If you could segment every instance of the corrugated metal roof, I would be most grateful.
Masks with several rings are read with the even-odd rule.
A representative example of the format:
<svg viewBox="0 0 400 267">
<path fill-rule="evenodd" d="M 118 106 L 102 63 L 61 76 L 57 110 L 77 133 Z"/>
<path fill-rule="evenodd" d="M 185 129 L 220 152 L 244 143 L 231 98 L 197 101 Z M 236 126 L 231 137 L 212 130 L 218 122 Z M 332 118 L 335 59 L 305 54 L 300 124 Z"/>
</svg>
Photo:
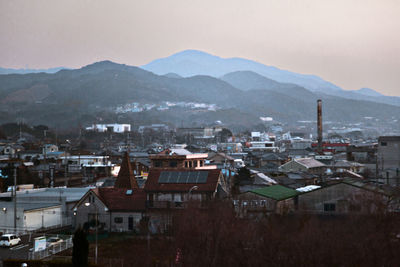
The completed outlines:
<svg viewBox="0 0 400 267">
<path fill-rule="evenodd" d="M 251 192 L 261 196 L 277 200 L 282 200 L 294 197 L 294 196 L 298 195 L 298 191 L 279 185 L 272 185 L 274 186 L 270 186 L 257 189 L 249 191 Z"/>
</svg>

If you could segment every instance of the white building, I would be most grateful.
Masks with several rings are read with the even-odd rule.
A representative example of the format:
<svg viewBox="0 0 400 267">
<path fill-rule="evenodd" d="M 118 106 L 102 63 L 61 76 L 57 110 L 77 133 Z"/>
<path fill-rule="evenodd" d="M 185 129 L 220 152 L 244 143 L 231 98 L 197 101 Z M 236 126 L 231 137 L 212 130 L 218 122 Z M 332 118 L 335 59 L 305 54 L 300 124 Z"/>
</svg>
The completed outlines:
<svg viewBox="0 0 400 267">
<path fill-rule="evenodd" d="M 17 232 L 21 233 L 27 231 L 31 231 L 43 228 L 55 227 L 56 226 L 61 226 L 63 221 L 62 208 L 60 204 L 54 203 L 47 203 L 43 202 L 39 203 L 17 203 L 17 209 L 16 224 L 17 230 L 14 230 L 14 205 L 12 201 L 2 201 L 0 204 L 0 231 L 5 233 L 10 232 Z"/>
<path fill-rule="evenodd" d="M 17 211 L 16 222 L 17 230 L 13 230 L 14 224 L 14 203 L 11 198 L 11 192 L 0 193 L 0 232 L 16 232 L 23 233 L 23 232 L 36 230 L 41 228 L 58 227 L 69 225 L 74 225 L 72 208 L 91 188 L 61 188 L 51 188 L 29 189 L 22 191 L 17 191 Z"/>
<path fill-rule="evenodd" d="M 106 131 L 118 133 L 130 132 L 131 130 L 131 125 L 129 124 L 93 124 L 92 126 L 88 127 L 86 127 L 86 130 L 91 131 L 106 132 Z"/>
<path fill-rule="evenodd" d="M 275 142 L 273 141 L 253 141 L 249 143 L 251 144 L 250 145 L 249 149 L 252 151 L 268 151 L 275 152 L 279 151 L 279 148 L 275 146 Z"/>
</svg>

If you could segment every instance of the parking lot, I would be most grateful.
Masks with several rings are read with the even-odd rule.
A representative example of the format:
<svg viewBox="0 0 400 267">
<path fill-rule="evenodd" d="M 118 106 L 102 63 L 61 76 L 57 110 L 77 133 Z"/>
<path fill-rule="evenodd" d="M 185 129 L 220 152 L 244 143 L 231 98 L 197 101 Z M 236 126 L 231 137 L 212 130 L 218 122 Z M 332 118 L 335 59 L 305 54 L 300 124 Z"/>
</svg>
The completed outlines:
<svg viewBox="0 0 400 267">
<path fill-rule="evenodd" d="M 29 249 L 33 247 L 33 238 L 41 235 L 37 234 L 31 236 L 31 240 L 29 243 L 29 235 L 21 236 L 20 237 L 22 241 L 19 245 L 10 248 L 4 247 L 0 247 L 0 259 L 3 259 L 2 260 L 11 258 L 14 259 L 28 259 L 28 255 Z"/>
<path fill-rule="evenodd" d="M 32 236 L 26 235 L 20 236 L 22 242 L 18 245 L 10 248 L 6 247 L 0 247 L 0 260 L 9 259 L 28 259 L 29 255 L 29 250 L 33 248 L 34 246 L 34 238 L 36 237 L 45 236 L 48 238 L 53 236 L 57 236 L 57 234 L 53 233 L 34 233 L 30 235 Z"/>
</svg>

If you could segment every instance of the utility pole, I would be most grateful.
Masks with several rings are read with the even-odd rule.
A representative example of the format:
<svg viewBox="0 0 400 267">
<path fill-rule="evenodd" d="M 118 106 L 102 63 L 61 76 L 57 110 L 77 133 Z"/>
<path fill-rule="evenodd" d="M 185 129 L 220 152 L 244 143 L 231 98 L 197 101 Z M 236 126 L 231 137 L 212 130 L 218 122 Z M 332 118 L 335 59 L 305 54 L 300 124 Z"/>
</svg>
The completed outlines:
<svg viewBox="0 0 400 267">
<path fill-rule="evenodd" d="M 17 187 L 17 168 L 14 164 L 14 184 L 13 191 L 12 191 L 14 194 L 13 199 L 14 197 L 14 230 L 16 233 L 17 223 L 17 195 L 16 191 Z"/>
</svg>

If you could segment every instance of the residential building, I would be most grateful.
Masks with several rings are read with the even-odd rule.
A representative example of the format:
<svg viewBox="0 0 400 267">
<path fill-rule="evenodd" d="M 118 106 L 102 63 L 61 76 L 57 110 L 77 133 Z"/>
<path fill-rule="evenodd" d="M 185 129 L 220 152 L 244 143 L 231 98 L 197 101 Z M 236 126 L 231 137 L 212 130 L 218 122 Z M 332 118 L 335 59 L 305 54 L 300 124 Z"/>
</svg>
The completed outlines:
<svg viewBox="0 0 400 267">
<path fill-rule="evenodd" d="M 294 159 L 286 163 L 279 167 L 279 170 L 283 172 L 305 172 L 313 174 L 323 174 L 326 168 L 326 165 L 317 160 L 316 160 L 312 158 L 301 158 L 297 159 Z"/>
<path fill-rule="evenodd" d="M 74 224 L 72 209 L 76 204 L 91 188 L 70 188 L 60 187 L 58 188 L 49 188 L 29 189 L 21 191 L 17 191 L 17 227 L 20 232 L 52 227 L 70 226 Z M 14 225 L 14 202 L 10 193 L 12 192 L 0 193 L 0 229 L 12 229 Z"/>
<path fill-rule="evenodd" d="M 119 133 L 130 132 L 131 130 L 131 125 L 129 124 L 93 124 L 92 126 L 88 127 L 86 127 L 86 130 L 90 131 L 105 132 L 107 132 L 105 131 Z"/>
<path fill-rule="evenodd" d="M 167 149 L 157 154 L 150 155 L 149 157 L 151 161 L 151 168 L 167 168 L 184 169 L 203 170 L 216 169 L 216 165 L 205 165 L 205 161 L 208 157 L 208 153 L 198 153 L 194 154 L 189 151 L 185 149 L 176 149 L 170 148 L 172 149 Z"/>
<path fill-rule="evenodd" d="M 296 191 L 296 190 L 279 185 L 273 185 L 264 187 L 248 191 L 248 192 L 238 195 L 234 201 L 235 209 L 239 216 L 250 217 L 256 217 L 263 216 L 275 213 L 284 214 L 295 211 L 297 200 L 296 196 L 300 193 Z"/>
<path fill-rule="evenodd" d="M 335 181 L 331 184 L 309 192 L 306 192 L 298 196 L 298 203 L 299 211 L 310 213 L 332 214 L 355 213 L 384 212 L 383 208 L 391 210 L 398 210 L 399 204 L 399 191 L 389 186 L 383 187 L 357 179 L 346 178 L 339 181 Z"/>
<path fill-rule="evenodd" d="M 140 221 L 144 216 L 146 209 L 146 194 L 143 189 L 111 188 L 95 188 L 86 193 L 74 207 L 73 209 L 75 216 L 75 224 L 77 227 L 92 228 L 98 228 L 99 231 L 118 232 L 129 231 L 140 231 Z"/>
<path fill-rule="evenodd" d="M 382 136 L 378 138 L 377 159 L 377 168 L 378 176 L 382 177 L 384 183 L 392 185 L 400 186 L 400 136 Z"/>
</svg>

